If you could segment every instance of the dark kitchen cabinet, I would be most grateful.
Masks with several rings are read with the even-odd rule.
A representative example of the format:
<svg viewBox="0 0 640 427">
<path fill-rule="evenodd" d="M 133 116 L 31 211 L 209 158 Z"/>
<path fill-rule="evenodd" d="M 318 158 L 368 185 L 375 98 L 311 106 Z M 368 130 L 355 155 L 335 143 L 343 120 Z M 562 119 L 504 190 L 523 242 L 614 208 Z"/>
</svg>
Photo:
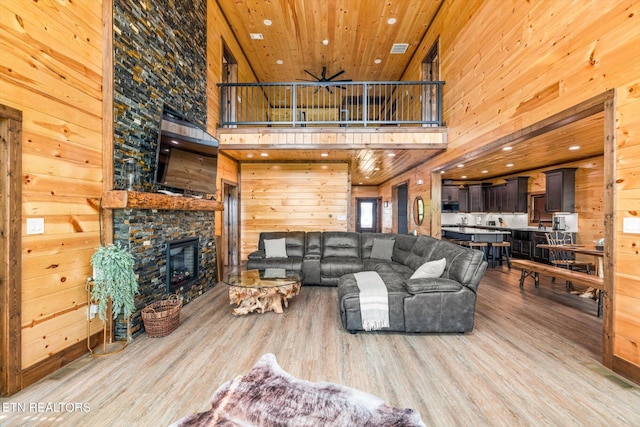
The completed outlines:
<svg viewBox="0 0 640 427">
<path fill-rule="evenodd" d="M 483 185 L 481 184 L 472 184 L 468 186 L 468 200 L 469 208 L 468 212 L 485 212 Z"/>
<path fill-rule="evenodd" d="M 505 192 L 507 186 L 503 184 L 501 185 L 495 185 L 484 189 L 485 199 L 485 210 L 488 212 L 502 212 L 503 200 L 506 199 Z"/>
<path fill-rule="evenodd" d="M 442 185 L 442 202 L 445 203 L 459 202 L 459 187 L 456 185 Z"/>
<path fill-rule="evenodd" d="M 470 210 L 469 203 L 469 188 L 465 187 L 461 187 L 458 191 L 458 196 L 459 212 L 473 212 Z"/>
<path fill-rule="evenodd" d="M 514 178 L 510 178 L 506 180 L 507 182 L 504 188 L 502 200 L 502 207 L 501 212 L 527 213 L 527 203 L 528 181 L 529 177 L 516 177 Z"/>
<path fill-rule="evenodd" d="M 546 176 L 546 212 L 575 212 L 575 174 L 576 168 L 563 168 L 544 172 Z"/>
<path fill-rule="evenodd" d="M 550 257 L 548 249 L 543 249 L 538 247 L 538 244 L 547 244 L 546 232 L 532 232 L 532 250 L 531 257 L 534 261 L 543 263 L 550 264 Z"/>
<path fill-rule="evenodd" d="M 511 237 L 511 246 L 512 256 L 518 258 L 529 258 L 531 253 L 531 241 L 530 232 L 526 231 L 514 230 L 513 229 Z"/>
</svg>

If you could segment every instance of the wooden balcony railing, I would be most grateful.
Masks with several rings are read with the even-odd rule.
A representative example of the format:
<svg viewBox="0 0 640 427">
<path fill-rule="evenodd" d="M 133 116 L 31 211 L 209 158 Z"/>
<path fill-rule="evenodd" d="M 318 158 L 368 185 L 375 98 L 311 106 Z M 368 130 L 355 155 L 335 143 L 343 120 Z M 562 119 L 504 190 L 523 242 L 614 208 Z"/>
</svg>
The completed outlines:
<svg viewBox="0 0 640 427">
<path fill-rule="evenodd" d="M 221 112 L 220 127 L 259 126 L 282 127 L 329 126 L 386 126 L 390 125 L 413 126 L 442 126 L 442 81 L 430 81 L 410 82 L 401 81 L 397 82 L 323 82 L 239 83 L 230 83 L 218 84 L 221 91 Z"/>
</svg>

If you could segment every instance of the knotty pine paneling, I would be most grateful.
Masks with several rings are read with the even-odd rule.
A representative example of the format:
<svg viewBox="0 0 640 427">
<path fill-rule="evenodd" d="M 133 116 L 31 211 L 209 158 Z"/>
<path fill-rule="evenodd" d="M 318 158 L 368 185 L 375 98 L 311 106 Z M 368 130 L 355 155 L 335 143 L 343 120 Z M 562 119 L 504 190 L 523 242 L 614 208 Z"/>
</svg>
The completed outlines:
<svg viewBox="0 0 640 427">
<path fill-rule="evenodd" d="M 210 134 L 215 135 L 220 118 L 220 88 L 216 85 L 222 82 L 223 62 L 223 46 L 227 46 L 237 63 L 237 82 L 248 83 L 256 82 L 257 80 L 238 43 L 236 37 L 229 27 L 225 18 L 219 8 L 217 0 L 207 0 L 207 106 L 208 112 L 207 129 Z"/>
<path fill-rule="evenodd" d="M 218 157 L 216 200 L 224 203 L 224 198 L 221 193 L 222 189 L 222 180 L 232 183 L 238 184 L 238 179 L 239 167 L 238 162 L 223 154 L 221 152 Z M 215 235 L 221 236 L 223 232 L 223 211 L 219 211 L 215 213 Z M 226 210 L 228 207 L 224 206 Z"/>
<path fill-rule="evenodd" d="M 441 132 L 428 132 L 416 127 L 416 132 L 411 132 L 411 127 L 409 130 L 395 132 L 387 130 L 380 132 L 364 130 L 351 132 L 347 129 L 326 131 L 316 129 L 311 132 L 292 132 L 288 131 L 262 132 L 255 132 L 251 133 L 241 130 L 237 131 L 232 129 L 219 131 L 218 137 L 222 146 L 241 145 L 259 146 L 264 145 L 265 147 L 281 145 L 307 145 L 316 146 L 320 144 L 329 148 L 332 144 L 356 147 L 383 145 L 387 144 L 389 149 L 394 149 L 396 145 L 409 145 L 419 149 L 421 145 L 442 145 L 446 144 L 446 134 Z"/>
<path fill-rule="evenodd" d="M 3 53 L 0 59 L 0 102 L 23 112 L 22 156 L 23 160 L 22 289 L 22 367 L 26 368 L 86 338 L 86 293 L 83 288 L 87 277 L 91 275 L 90 256 L 99 244 L 98 203 L 102 187 L 102 60 L 102 2 L 25 2 L 11 1 L 0 4 L 0 43 Z M 45 218 L 44 235 L 26 235 L 26 218 Z"/>
<path fill-rule="evenodd" d="M 384 201 L 389 200 L 389 206 L 383 209 L 383 216 L 382 231 L 389 233 L 397 233 L 397 228 L 395 220 L 394 222 L 395 208 L 392 200 L 394 187 L 404 183 L 408 183 L 408 197 L 409 201 L 408 216 L 408 231 L 416 230 L 419 235 L 434 235 L 434 231 L 431 228 L 431 206 L 430 175 L 419 168 L 415 168 L 390 180 L 379 187 L 379 193 Z M 421 225 L 417 225 L 414 221 L 413 216 L 413 205 L 414 201 L 417 196 L 421 196 L 425 205 L 425 213 L 423 221 Z"/>
<path fill-rule="evenodd" d="M 356 200 L 360 198 L 379 198 L 378 186 L 363 186 L 357 185 L 351 187 L 351 202 L 350 207 L 352 214 L 350 218 L 349 229 L 351 231 L 356 231 L 357 213 Z M 384 203 L 380 201 L 381 206 L 379 206 L 379 213 L 381 216 L 384 208 Z M 382 224 L 382 218 L 378 218 L 379 224 Z"/>
<path fill-rule="evenodd" d="M 616 92 L 615 111 L 615 132 L 617 147 L 615 163 L 615 246 L 612 254 L 615 282 L 632 275 L 640 261 L 638 252 L 617 242 L 637 241 L 637 235 L 623 234 L 621 217 L 637 215 L 640 186 L 637 171 L 640 166 L 639 141 L 630 136 L 640 134 L 640 82 L 637 77 L 640 73 L 640 14 L 636 3 L 631 1 L 609 2 L 577 2 L 569 8 L 562 2 L 511 2 L 509 7 L 497 8 L 494 1 L 445 1 L 402 79 L 418 81 L 421 77 L 421 63 L 437 38 L 440 44 L 440 78 L 445 81 L 443 118 L 449 130 L 447 152 L 424 164 L 421 169 L 427 172 L 439 164 L 451 164 L 469 152 L 536 123 L 614 88 Z M 616 300 L 622 295 L 614 282 L 612 300 L 614 330 L 613 337 L 613 354 L 636 366 L 640 374 L 640 356 L 626 350 L 630 344 L 640 348 L 640 318 L 628 310 L 629 304 L 617 305 Z M 597 210 L 585 216 L 586 225 L 581 218 L 581 229 L 595 228 Z M 640 287 L 635 287 L 631 294 L 623 294 L 640 306 Z M 629 319 L 632 326 L 618 331 L 621 318 Z M 579 188 L 578 192 L 588 197 L 597 189 Z"/>
<path fill-rule="evenodd" d="M 244 163 L 240 165 L 241 189 L 241 258 L 246 260 L 249 253 L 257 249 L 259 233 L 265 231 L 347 231 L 349 222 L 350 188 L 348 165 L 344 163 Z"/>
</svg>

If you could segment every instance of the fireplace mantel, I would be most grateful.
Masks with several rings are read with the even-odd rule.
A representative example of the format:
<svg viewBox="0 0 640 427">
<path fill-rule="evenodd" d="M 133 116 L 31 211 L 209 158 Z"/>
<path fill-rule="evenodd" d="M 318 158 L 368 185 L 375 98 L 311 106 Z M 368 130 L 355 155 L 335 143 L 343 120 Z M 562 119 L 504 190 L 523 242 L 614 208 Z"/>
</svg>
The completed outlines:
<svg viewBox="0 0 640 427">
<path fill-rule="evenodd" d="M 141 192 L 121 190 L 111 190 L 102 193 L 102 207 L 109 209 L 146 209 L 169 210 L 211 211 L 220 211 L 224 210 L 223 202 L 212 200 L 199 199 L 187 196 L 174 196 L 158 193 Z"/>
</svg>

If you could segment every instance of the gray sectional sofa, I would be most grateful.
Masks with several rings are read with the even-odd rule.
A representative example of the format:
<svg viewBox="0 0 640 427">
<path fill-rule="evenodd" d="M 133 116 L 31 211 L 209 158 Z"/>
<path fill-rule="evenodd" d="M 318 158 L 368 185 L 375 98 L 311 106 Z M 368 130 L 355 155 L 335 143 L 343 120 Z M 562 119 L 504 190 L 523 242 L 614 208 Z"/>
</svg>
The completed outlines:
<svg viewBox="0 0 640 427">
<path fill-rule="evenodd" d="M 399 235 L 382 233 L 331 232 L 264 232 L 259 235 L 258 250 L 248 256 L 247 269 L 283 268 L 300 272 L 303 285 L 338 286 L 340 315 L 343 326 L 352 333 L 363 330 L 360 308 L 359 291 L 354 273 L 365 271 L 374 271 L 378 273 L 387 289 L 389 304 L 389 327 L 382 330 L 413 332 L 468 332 L 473 330 L 477 288 L 487 266 L 480 251 L 466 248 L 428 236 Z M 411 278 L 415 271 L 429 261 L 441 260 L 446 259 L 444 272 L 438 277 Z M 280 252 L 268 254 L 268 246 L 280 239 L 285 239 Z M 286 245 L 286 256 L 283 252 Z"/>
</svg>

